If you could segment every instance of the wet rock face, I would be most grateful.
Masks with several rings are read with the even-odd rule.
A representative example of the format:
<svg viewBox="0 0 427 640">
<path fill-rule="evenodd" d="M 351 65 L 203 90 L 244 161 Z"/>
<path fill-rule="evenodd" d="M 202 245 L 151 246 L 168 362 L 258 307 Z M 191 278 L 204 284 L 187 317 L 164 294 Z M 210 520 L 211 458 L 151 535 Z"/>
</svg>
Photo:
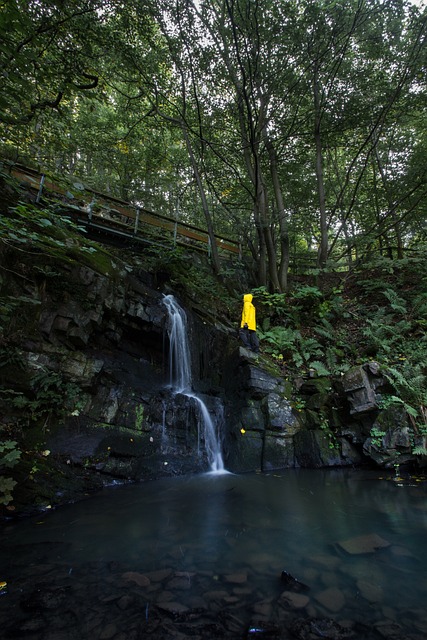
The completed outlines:
<svg viewBox="0 0 427 640">
<path fill-rule="evenodd" d="M 292 437 L 298 430 L 300 426 L 288 399 L 289 390 L 285 382 L 279 377 L 272 375 L 265 369 L 257 356 L 244 348 L 239 347 L 234 350 L 226 361 L 224 367 L 222 383 L 225 390 L 225 421 L 227 425 L 227 433 L 225 445 L 225 457 L 227 469 L 237 472 L 251 471 L 255 469 L 268 470 L 295 466 Z"/>
<path fill-rule="evenodd" d="M 233 471 L 242 472 L 257 469 L 264 471 L 296 467 L 307 467 L 312 468 L 358 464 L 361 459 L 360 453 L 339 429 L 342 423 L 333 424 L 334 402 L 338 402 L 330 378 L 301 379 L 298 390 L 304 410 L 296 408 L 291 400 L 292 390 L 283 378 L 266 371 L 267 364 L 259 357 L 241 347 L 233 352 L 225 366 L 223 384 L 225 389 L 227 430 L 226 459 L 228 468 Z"/>
<path fill-rule="evenodd" d="M 290 400 L 291 394 L 282 378 L 267 372 L 267 363 L 240 346 L 231 356 L 225 366 L 223 382 L 226 398 L 228 432 L 226 454 L 227 466 L 233 471 L 242 472 L 257 469 L 265 471 L 290 467 L 315 468 L 354 465 L 369 461 L 379 466 L 387 467 L 414 462 L 413 446 L 425 447 L 426 437 L 418 435 L 411 430 L 408 415 L 400 403 L 382 409 L 382 399 L 394 391 L 382 374 L 377 363 L 373 362 L 352 368 L 338 382 L 326 377 L 301 379 L 297 384 L 298 400 L 296 407 Z"/>
<path fill-rule="evenodd" d="M 324 431 L 320 430 L 302 430 L 294 437 L 295 455 L 300 467 L 310 468 L 318 468 L 330 466 L 343 466 L 347 464 L 352 464 L 353 460 L 351 457 L 345 459 L 342 454 L 339 445 L 332 441 Z"/>
<path fill-rule="evenodd" d="M 43 283 L 27 278 L 8 283 L 8 290 L 32 300 L 33 318 L 25 320 L 26 339 L 22 341 L 16 331 L 16 343 L 9 348 L 16 350 L 16 363 L 1 371 L 2 379 L 12 398 L 18 393 L 29 405 L 37 399 L 36 411 L 32 410 L 31 429 L 23 432 L 25 437 L 32 436 L 23 446 L 24 450 L 49 450 L 50 456 L 44 461 L 57 474 L 56 463 L 66 465 L 67 475 L 72 469 L 79 475 L 98 477 L 96 486 L 109 483 L 113 480 L 128 481 L 194 472 L 206 468 L 206 462 L 199 450 L 203 446 L 198 429 L 198 417 L 193 403 L 187 398 L 173 398 L 168 390 L 167 343 L 164 330 L 167 314 L 161 293 L 147 285 L 145 275 L 136 268 L 118 268 L 108 276 L 87 267 L 62 266 L 64 286 L 59 288 L 57 279 Z M 1 398 L 0 410 L 7 425 L 22 420 L 23 410 Z M 45 506 L 67 500 L 67 491 L 58 496 L 54 490 L 52 496 L 42 496 Z M 199 361 L 197 369 L 206 371 L 210 356 L 211 341 L 205 340 L 205 363 Z"/>
</svg>

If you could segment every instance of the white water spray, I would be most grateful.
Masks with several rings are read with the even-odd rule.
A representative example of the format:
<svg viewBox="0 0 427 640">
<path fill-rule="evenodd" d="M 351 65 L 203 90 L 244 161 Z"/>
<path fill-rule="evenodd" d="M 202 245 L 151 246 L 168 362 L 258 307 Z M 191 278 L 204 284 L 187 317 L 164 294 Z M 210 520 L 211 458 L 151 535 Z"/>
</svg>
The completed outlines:
<svg viewBox="0 0 427 640">
<path fill-rule="evenodd" d="M 170 343 L 169 358 L 169 371 L 171 387 L 175 394 L 180 393 L 195 400 L 199 408 L 201 419 L 198 425 L 203 427 L 203 436 L 208 460 L 212 473 L 225 473 L 220 441 L 215 424 L 212 420 L 207 407 L 203 400 L 192 392 L 191 361 L 188 341 L 187 320 L 185 312 L 179 305 L 172 295 L 164 296 L 163 301 L 168 310 L 169 318 L 168 334 Z"/>
</svg>

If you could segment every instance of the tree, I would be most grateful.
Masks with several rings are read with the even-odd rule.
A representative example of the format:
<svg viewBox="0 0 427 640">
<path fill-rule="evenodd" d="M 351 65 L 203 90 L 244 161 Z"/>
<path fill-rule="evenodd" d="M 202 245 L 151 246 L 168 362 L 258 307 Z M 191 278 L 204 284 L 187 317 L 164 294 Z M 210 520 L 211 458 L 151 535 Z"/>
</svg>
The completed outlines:
<svg viewBox="0 0 427 640">
<path fill-rule="evenodd" d="M 264 11 L 258 2 L 251 3 L 226 0 L 224 2 L 206 1 L 199 8 L 192 3 L 192 11 L 208 37 L 204 36 L 203 50 L 205 58 L 216 56 L 216 61 L 211 68 L 209 83 L 216 95 L 215 102 L 224 113 L 231 113 L 230 131 L 240 154 L 234 172 L 237 176 L 242 168 L 246 173 L 245 187 L 252 200 L 252 213 L 257 242 L 256 246 L 250 245 L 258 265 L 258 283 L 264 285 L 269 282 L 274 290 L 284 290 L 287 285 L 287 268 L 289 261 L 289 244 L 286 214 L 278 168 L 278 156 L 273 138 L 269 131 L 272 121 L 272 80 L 277 74 L 279 63 L 277 52 L 280 46 L 279 27 L 277 16 L 272 3 L 263 3 Z M 279 257 L 275 238 L 274 227 L 278 223 L 280 252 Z M 221 91 L 225 86 L 226 99 L 220 99 Z M 272 212 L 269 199 L 275 200 L 276 206 Z"/>
<path fill-rule="evenodd" d="M 96 59 L 93 43 L 99 39 L 101 23 L 100 12 L 106 17 L 110 8 L 110 3 L 99 0 L 82 0 L 78 2 L 67 0 L 57 3 L 46 0 L 12 0 L 2 4 L 0 10 L 0 25 L 3 41 L 0 53 L 1 88 L 0 111 L 0 121 L 9 125 L 22 125 L 30 122 L 41 112 L 48 109 L 58 110 L 64 100 L 77 93 L 90 91 L 98 87 L 99 77 L 95 63 Z"/>
</svg>

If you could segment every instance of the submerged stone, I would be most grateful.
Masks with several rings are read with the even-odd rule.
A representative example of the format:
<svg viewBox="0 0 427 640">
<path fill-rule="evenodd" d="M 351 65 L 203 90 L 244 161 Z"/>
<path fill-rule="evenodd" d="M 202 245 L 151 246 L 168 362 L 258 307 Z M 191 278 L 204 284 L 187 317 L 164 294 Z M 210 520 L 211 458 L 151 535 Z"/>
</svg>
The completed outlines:
<svg viewBox="0 0 427 640">
<path fill-rule="evenodd" d="M 124 595 L 126 596 L 123 596 L 118 600 L 117 605 L 121 610 L 126 610 L 133 606 L 135 602 L 135 598 L 133 596 L 129 595 Z"/>
<path fill-rule="evenodd" d="M 330 611 L 335 613 L 339 611 L 344 607 L 345 603 L 345 598 L 343 592 L 339 588 L 335 587 L 331 587 L 327 589 L 316 594 L 315 597 L 317 601 Z"/>
<path fill-rule="evenodd" d="M 176 601 L 170 602 L 160 602 L 156 604 L 157 608 L 175 617 L 180 615 L 188 611 L 188 607 Z"/>
<path fill-rule="evenodd" d="M 348 553 L 353 555 L 358 554 L 373 553 L 382 548 L 386 548 L 390 546 L 390 543 L 386 540 L 382 538 L 377 534 L 372 533 L 370 534 L 363 535 L 337 542 L 338 546 Z"/>
<path fill-rule="evenodd" d="M 300 593 L 295 593 L 290 591 L 286 591 L 281 594 L 280 600 L 288 605 L 294 609 L 301 609 L 307 606 L 310 601 L 309 597 L 305 595 Z"/>
<path fill-rule="evenodd" d="M 353 638 L 356 638 L 356 634 L 352 629 L 348 629 L 333 620 L 326 618 L 309 618 L 308 620 L 304 619 L 299 619 L 294 622 L 291 627 L 292 637 L 298 640 L 316 640 L 319 638 L 326 638 L 329 640 L 341 640 Z"/>
<path fill-rule="evenodd" d="M 384 620 L 375 624 L 375 628 L 379 635 L 387 640 L 400 640 L 402 637 L 402 630 L 399 624 L 393 621 L 389 620 Z"/>
<path fill-rule="evenodd" d="M 204 593 L 202 597 L 206 600 L 223 600 L 228 597 L 228 592 L 224 590 L 213 590 Z"/>
<path fill-rule="evenodd" d="M 122 578 L 126 581 L 131 582 L 135 582 L 138 586 L 145 587 L 150 585 L 150 579 L 146 576 L 140 573 L 131 571 L 123 574 L 122 573 Z"/>
<path fill-rule="evenodd" d="M 63 605 L 66 601 L 68 588 L 59 587 L 51 588 L 46 585 L 39 585 L 32 593 L 21 601 L 21 607 L 26 611 L 42 611 L 56 609 Z"/>
<path fill-rule="evenodd" d="M 243 572 L 239 573 L 237 573 L 229 574 L 225 575 L 224 578 L 225 582 L 235 584 L 242 584 L 247 582 L 247 573 Z"/>
<path fill-rule="evenodd" d="M 147 572 L 145 575 L 149 578 L 151 582 L 161 582 L 167 578 L 172 574 L 172 568 L 165 568 L 167 569 L 156 570 L 158 571 Z"/>
<path fill-rule="evenodd" d="M 176 576 L 170 580 L 167 585 L 168 589 L 185 590 L 191 589 L 191 576 Z"/>
<path fill-rule="evenodd" d="M 372 603 L 382 602 L 384 595 L 382 587 L 367 580 L 361 579 L 357 581 L 357 586 L 363 598 Z"/>
<path fill-rule="evenodd" d="M 255 603 L 253 606 L 253 610 L 257 615 L 262 616 L 266 619 L 269 619 L 271 615 L 273 607 L 271 600 L 266 600 Z"/>
<path fill-rule="evenodd" d="M 48 622 L 41 616 L 32 617 L 9 629 L 8 636 L 15 637 L 26 636 L 45 630 L 48 626 Z"/>
</svg>

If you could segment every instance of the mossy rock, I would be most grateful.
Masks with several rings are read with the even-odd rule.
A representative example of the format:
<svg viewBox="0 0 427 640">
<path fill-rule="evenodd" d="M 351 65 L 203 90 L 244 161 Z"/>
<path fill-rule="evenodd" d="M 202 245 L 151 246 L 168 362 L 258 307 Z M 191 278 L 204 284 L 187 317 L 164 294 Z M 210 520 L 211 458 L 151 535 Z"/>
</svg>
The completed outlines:
<svg viewBox="0 0 427 640">
<path fill-rule="evenodd" d="M 226 460 L 226 466 L 230 471 L 238 473 L 247 472 L 255 470 L 261 470 L 261 465 L 263 445 L 263 438 L 261 432 L 250 431 L 246 431 L 236 436 L 231 444 Z"/>
<path fill-rule="evenodd" d="M 295 465 L 295 460 L 293 438 L 284 438 L 266 434 L 264 441 L 262 464 L 263 471 L 268 471 L 286 468 L 293 468 Z"/>
<path fill-rule="evenodd" d="M 315 394 L 320 394 L 324 395 L 330 392 L 332 387 L 332 383 L 330 377 L 316 377 L 312 378 L 309 378 L 304 381 L 299 391 L 299 395 L 307 395 L 311 396 Z"/>
</svg>

